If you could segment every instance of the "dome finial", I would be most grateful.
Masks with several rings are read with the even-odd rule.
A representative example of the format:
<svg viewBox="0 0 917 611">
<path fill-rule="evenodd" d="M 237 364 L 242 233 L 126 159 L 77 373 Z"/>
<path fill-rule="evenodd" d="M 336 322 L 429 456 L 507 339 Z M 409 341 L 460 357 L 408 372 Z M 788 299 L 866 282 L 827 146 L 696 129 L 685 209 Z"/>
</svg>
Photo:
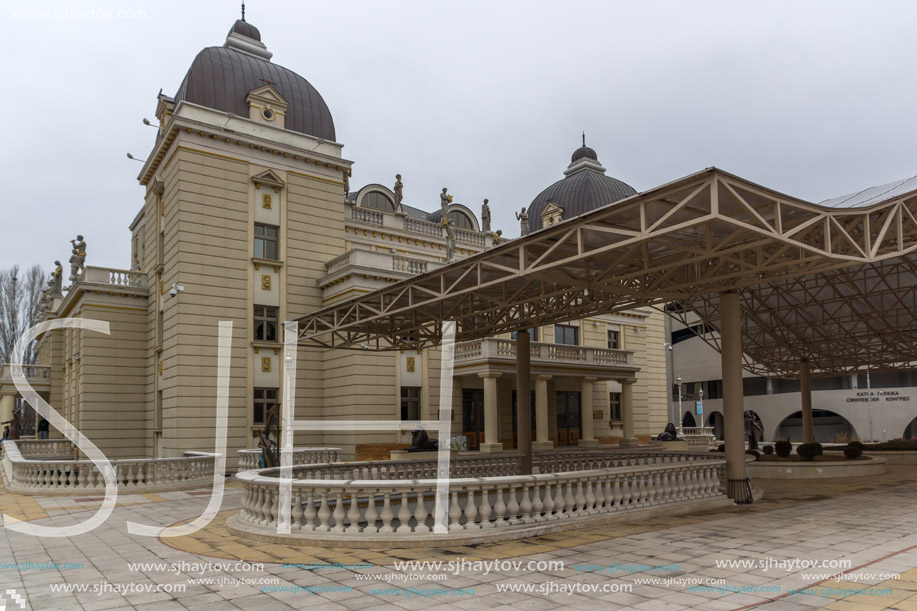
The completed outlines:
<svg viewBox="0 0 917 611">
<path fill-rule="evenodd" d="M 585 137 L 585 133 L 583 130 L 582 137 L 583 147 L 587 146 L 586 145 Z"/>
<path fill-rule="evenodd" d="M 241 4 L 241 21 L 245 22 L 245 5 L 244 0 L 243 1 Z"/>
</svg>

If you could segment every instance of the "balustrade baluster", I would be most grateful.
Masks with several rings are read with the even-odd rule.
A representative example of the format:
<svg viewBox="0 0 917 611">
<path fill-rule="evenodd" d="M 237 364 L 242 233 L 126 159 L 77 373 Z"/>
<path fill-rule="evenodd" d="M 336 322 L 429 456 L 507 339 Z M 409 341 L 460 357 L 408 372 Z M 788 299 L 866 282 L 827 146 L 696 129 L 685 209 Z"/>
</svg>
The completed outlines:
<svg viewBox="0 0 917 611">
<path fill-rule="evenodd" d="M 391 491 L 386 490 L 384 493 L 383 508 L 381 513 L 382 525 L 379 529 L 379 533 L 392 533 L 394 530 L 391 524 L 394 518 L 394 514 L 391 508 Z"/>
<path fill-rule="evenodd" d="M 481 485 L 481 502 L 479 510 L 479 513 L 481 517 L 480 527 L 483 529 L 495 527 L 495 523 L 490 520 L 492 513 L 492 507 L 490 497 L 490 491 L 487 485 Z"/>
<path fill-rule="evenodd" d="M 495 488 L 496 500 L 494 505 L 495 519 L 495 526 L 499 527 L 503 527 L 507 525 L 504 520 L 506 513 L 507 507 L 504 501 L 503 491 L 499 485 Z"/>
<path fill-rule="evenodd" d="M 401 534 L 410 533 L 411 531 L 410 523 L 411 514 L 408 508 L 408 500 L 407 493 L 403 488 L 400 492 L 400 505 L 398 515 L 399 525 L 395 532 Z"/>
<path fill-rule="evenodd" d="M 416 499 L 416 503 L 414 515 L 416 522 L 414 529 L 414 533 L 428 533 L 432 531 L 426 523 L 427 518 L 430 513 L 427 509 L 424 499 L 423 488 L 417 486 Z"/>
<path fill-rule="evenodd" d="M 358 533 L 361 531 L 360 524 L 360 517 L 361 513 L 359 508 L 357 491 L 355 488 L 350 494 L 350 507 L 347 515 L 348 525 L 345 532 L 352 533 Z"/>
<path fill-rule="evenodd" d="M 379 529 L 377 522 L 379 515 L 376 504 L 375 491 L 373 487 L 365 490 L 367 497 L 367 506 L 365 512 L 365 517 L 366 525 L 363 532 L 372 533 L 377 533 Z"/>
<path fill-rule="evenodd" d="M 449 508 L 448 512 L 449 522 L 448 528 L 449 532 L 462 530 L 463 528 L 461 524 L 462 510 L 459 504 L 459 492 L 457 488 L 451 488 L 451 499 L 449 503 Z M 469 496 L 469 501 L 474 497 Z"/>
<path fill-rule="evenodd" d="M 331 529 L 330 522 L 332 514 L 328 502 L 328 490 L 321 490 L 320 495 L 321 495 L 320 506 L 317 513 L 318 523 L 315 530 L 319 532 L 329 532 Z"/>
</svg>

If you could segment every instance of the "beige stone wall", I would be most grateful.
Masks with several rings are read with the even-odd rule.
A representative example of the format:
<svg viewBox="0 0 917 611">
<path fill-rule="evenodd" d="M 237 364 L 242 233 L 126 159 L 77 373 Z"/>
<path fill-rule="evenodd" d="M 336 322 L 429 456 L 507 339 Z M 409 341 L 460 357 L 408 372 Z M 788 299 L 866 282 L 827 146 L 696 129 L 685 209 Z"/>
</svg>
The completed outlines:
<svg viewBox="0 0 917 611">
<path fill-rule="evenodd" d="M 213 451 L 216 423 L 217 350 L 219 321 L 233 321 L 232 366 L 230 372 L 228 448 L 247 447 L 248 390 L 246 386 L 250 312 L 248 306 L 247 272 L 250 267 L 249 177 L 247 163 L 239 159 L 218 156 L 186 147 L 178 149 L 162 174 L 166 184 L 165 196 L 164 285 L 167 291 L 174 282 L 183 285 L 186 290 L 176 297 L 163 297 L 162 447 L 164 456 L 179 456 L 186 450 Z"/>
<path fill-rule="evenodd" d="M 146 376 L 146 337 L 145 308 L 111 303 L 98 303 L 94 300 L 81 303 L 75 317 L 109 322 L 110 336 L 87 330 L 73 330 L 71 347 L 77 350 L 80 358 L 71 367 L 74 376 L 77 396 L 73 397 L 71 408 L 76 411 L 76 422 L 80 431 L 101 449 L 110 459 L 137 458 L 139 448 L 144 447 L 146 442 L 146 409 L 145 398 Z"/>
</svg>

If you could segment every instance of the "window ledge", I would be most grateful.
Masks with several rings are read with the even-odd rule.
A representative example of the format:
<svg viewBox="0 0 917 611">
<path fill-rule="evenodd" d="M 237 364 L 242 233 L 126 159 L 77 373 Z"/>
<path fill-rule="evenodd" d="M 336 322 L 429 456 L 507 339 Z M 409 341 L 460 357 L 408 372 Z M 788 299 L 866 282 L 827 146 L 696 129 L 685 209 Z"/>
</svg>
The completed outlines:
<svg viewBox="0 0 917 611">
<path fill-rule="evenodd" d="M 279 342 L 272 342 L 259 340 L 255 340 L 250 343 L 256 352 L 261 349 L 273 349 L 279 352 L 279 350 L 283 347 L 283 343 Z"/>
<path fill-rule="evenodd" d="M 266 259 L 254 257 L 251 260 L 255 267 L 255 269 L 259 269 L 261 265 L 269 266 L 273 266 L 275 271 L 279 271 L 279 268 L 283 266 L 283 261 L 279 260 Z"/>
</svg>

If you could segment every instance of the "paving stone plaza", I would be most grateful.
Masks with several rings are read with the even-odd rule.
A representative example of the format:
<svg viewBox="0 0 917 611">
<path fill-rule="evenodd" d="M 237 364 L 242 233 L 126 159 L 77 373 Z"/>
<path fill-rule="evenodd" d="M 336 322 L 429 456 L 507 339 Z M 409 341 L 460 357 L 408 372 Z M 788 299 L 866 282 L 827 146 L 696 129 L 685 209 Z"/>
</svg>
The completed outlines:
<svg viewBox="0 0 917 611">
<path fill-rule="evenodd" d="M 754 505 L 725 508 L 706 513 L 636 520 L 516 541 L 478 546 L 383 551 L 293 547 L 245 541 L 228 533 L 223 524 L 240 506 L 241 489 L 230 483 L 219 513 L 209 526 L 191 536 L 165 539 L 128 535 L 126 521 L 166 526 L 199 516 L 208 501 L 208 489 L 121 496 L 110 520 L 90 533 L 67 539 L 38 538 L 0 529 L 0 558 L 21 567 L 0 569 L 0 583 L 23 596 L 26 609 L 119 609 L 158 610 L 287 609 L 355 610 L 386 609 L 597 610 L 638 609 L 649 611 L 830 608 L 844 610 L 917 609 L 917 479 L 910 466 L 890 466 L 884 476 L 815 481 L 757 480 L 765 496 Z M 41 525 L 64 526 L 85 519 L 101 505 L 101 498 L 62 497 L 46 498 L 10 494 L 3 490 L 0 499 L 2 514 Z M 807 560 L 826 562 L 850 561 L 839 568 L 805 568 L 788 564 Z M 177 591 L 163 592 L 117 591 L 130 584 Z M 394 563 L 427 561 L 455 564 L 439 569 Z M 545 570 L 528 570 L 530 561 L 562 561 Z M 855 574 L 842 581 L 818 577 L 821 572 Z M 86 592 L 62 592 L 64 584 L 88 586 Z M 756 568 L 740 568 L 742 560 L 756 563 Z M 8 595 L 7 609 L 18 608 Z M 630 591 L 601 591 L 628 586 Z"/>
</svg>

